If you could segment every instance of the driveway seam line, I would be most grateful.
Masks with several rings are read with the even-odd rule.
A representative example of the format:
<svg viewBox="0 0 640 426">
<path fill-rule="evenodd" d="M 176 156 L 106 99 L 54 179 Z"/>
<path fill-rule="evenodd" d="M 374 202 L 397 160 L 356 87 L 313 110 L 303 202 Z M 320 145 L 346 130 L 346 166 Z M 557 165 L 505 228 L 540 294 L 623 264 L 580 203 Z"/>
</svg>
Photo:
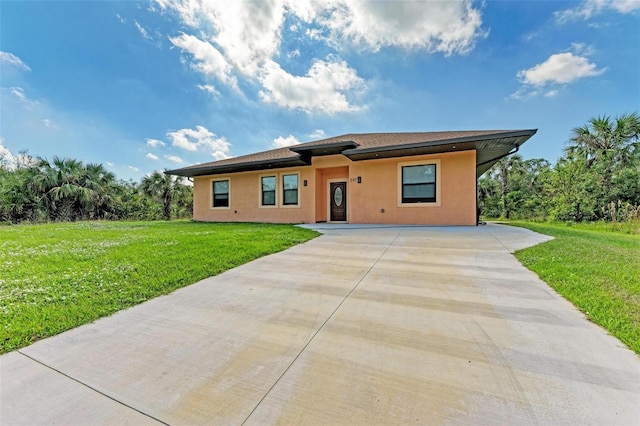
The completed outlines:
<svg viewBox="0 0 640 426">
<path fill-rule="evenodd" d="M 500 244 L 509 254 L 513 254 L 515 252 L 512 252 L 509 248 L 505 246 L 503 242 L 499 239 L 487 228 L 485 228 L 486 232 Z"/>
<path fill-rule="evenodd" d="M 130 409 L 135 411 L 141 414 L 162 424 L 169 426 L 169 424 L 149 414 L 144 412 L 121 401 L 71 376 L 25 353 L 19 350 L 15 352 L 17 352 L 23 356 L 65 377 L 107 398 Z"/>
<path fill-rule="evenodd" d="M 385 255 L 388 250 L 396 241 L 402 231 L 400 229 L 394 238 L 385 248 L 381 254 L 369 268 L 366 273 L 362 276 L 350 291 L 340 302 L 318 329 L 315 332 L 283 372 L 267 391 L 243 421 L 240 425 L 244 425 L 256 410 L 284 376 L 307 348 L 336 312 L 351 295 L 377 264 L 381 258 Z"/>
</svg>

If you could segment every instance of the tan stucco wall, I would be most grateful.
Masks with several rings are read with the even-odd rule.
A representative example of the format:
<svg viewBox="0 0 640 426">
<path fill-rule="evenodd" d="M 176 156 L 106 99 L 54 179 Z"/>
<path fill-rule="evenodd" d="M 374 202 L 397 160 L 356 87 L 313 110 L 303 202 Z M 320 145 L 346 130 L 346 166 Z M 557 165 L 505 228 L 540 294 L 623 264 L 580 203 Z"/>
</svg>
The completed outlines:
<svg viewBox="0 0 640 426">
<path fill-rule="evenodd" d="M 295 168 L 279 169 L 271 171 L 249 172 L 199 177 L 194 179 L 194 220 L 203 221 L 242 222 L 302 223 L 314 223 L 315 201 L 315 195 L 313 182 L 315 181 L 315 171 L 311 166 L 302 168 Z M 299 183 L 299 206 L 260 207 L 260 176 L 277 176 L 278 188 L 277 196 L 279 204 L 281 202 L 280 175 L 288 174 L 300 172 Z M 212 202 L 211 180 L 230 179 L 230 209 L 211 208 Z M 308 186 L 304 188 L 303 183 L 306 178 Z"/>
<path fill-rule="evenodd" d="M 363 162 L 354 162 L 350 168 L 350 177 L 362 176 L 362 184 L 349 183 L 348 221 L 356 223 L 434 224 L 461 225 L 476 225 L 476 185 L 475 150 L 455 153 L 386 159 Z M 439 205 L 399 205 L 398 194 L 400 190 L 398 164 L 422 160 L 430 161 L 440 160 L 439 168 L 440 172 L 439 180 L 440 184 Z"/>
<path fill-rule="evenodd" d="M 350 223 L 430 224 L 449 225 L 476 225 L 476 187 L 475 150 L 453 153 L 353 162 L 341 155 L 314 158 L 311 166 L 255 172 L 246 172 L 224 175 L 198 177 L 194 179 L 194 219 L 201 221 L 228 221 L 290 223 L 313 223 L 327 220 L 327 200 L 328 182 L 332 179 L 344 179 L 347 183 L 347 216 Z M 399 205 L 398 194 L 399 190 L 398 163 L 422 161 L 438 161 L 440 187 L 437 205 Z M 280 204 L 281 175 L 299 171 L 299 207 L 260 207 L 260 175 L 278 175 L 278 196 Z M 211 180 L 231 178 L 230 209 L 211 209 Z M 363 183 L 356 183 L 359 175 Z M 307 187 L 302 185 L 307 180 Z"/>
</svg>

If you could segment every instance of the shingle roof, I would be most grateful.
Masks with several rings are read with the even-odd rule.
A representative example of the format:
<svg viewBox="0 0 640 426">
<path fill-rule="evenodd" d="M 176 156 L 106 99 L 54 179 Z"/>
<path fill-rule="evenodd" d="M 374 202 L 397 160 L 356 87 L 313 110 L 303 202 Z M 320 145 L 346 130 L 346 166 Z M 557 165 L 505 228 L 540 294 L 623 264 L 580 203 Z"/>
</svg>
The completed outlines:
<svg viewBox="0 0 640 426">
<path fill-rule="evenodd" d="M 342 141 L 352 141 L 358 144 L 360 148 L 368 148 L 398 145 L 402 145 L 414 143 L 439 141 L 467 137 L 483 136 L 490 134 L 510 132 L 511 131 L 494 130 L 492 131 L 455 131 L 433 132 L 380 133 L 348 134 L 344 135 L 298 145 L 296 147 L 303 146 L 312 147 L 310 146 L 321 145 Z"/>
<path fill-rule="evenodd" d="M 466 131 L 348 134 L 300 144 L 212 162 L 200 164 L 169 171 L 167 173 L 190 177 L 202 175 L 228 173 L 240 171 L 269 169 L 294 166 L 309 165 L 312 156 L 337 154 L 341 153 L 354 161 L 378 158 L 383 158 L 474 149 L 478 150 L 477 161 L 479 175 L 483 173 L 503 156 L 519 146 L 536 133 L 536 130 L 483 130 L 479 131 Z"/>
</svg>

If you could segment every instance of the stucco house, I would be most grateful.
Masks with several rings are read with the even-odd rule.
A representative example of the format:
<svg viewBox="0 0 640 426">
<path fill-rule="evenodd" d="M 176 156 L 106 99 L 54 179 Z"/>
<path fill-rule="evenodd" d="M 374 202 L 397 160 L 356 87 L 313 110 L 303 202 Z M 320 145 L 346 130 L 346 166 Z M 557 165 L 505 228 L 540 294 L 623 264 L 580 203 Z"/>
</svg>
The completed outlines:
<svg viewBox="0 0 640 426">
<path fill-rule="evenodd" d="M 537 130 L 487 130 L 438 132 L 349 134 L 228 159 L 166 171 L 170 174 L 194 178 L 194 221 L 297 223 L 336 222 L 386 224 L 477 225 L 477 178 L 500 159 L 517 151 Z"/>
</svg>

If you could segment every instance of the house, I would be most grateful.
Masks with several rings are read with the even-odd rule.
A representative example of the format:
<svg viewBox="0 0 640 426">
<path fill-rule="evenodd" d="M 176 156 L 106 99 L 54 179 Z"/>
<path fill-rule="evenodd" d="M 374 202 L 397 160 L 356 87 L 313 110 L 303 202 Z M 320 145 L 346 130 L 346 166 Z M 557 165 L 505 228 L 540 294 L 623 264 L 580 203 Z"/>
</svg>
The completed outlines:
<svg viewBox="0 0 640 426">
<path fill-rule="evenodd" d="M 297 223 L 339 222 L 346 223 L 458 225 L 475 225 L 477 221 L 477 179 L 500 159 L 517 151 L 538 130 L 493 131 L 489 130 L 409 133 L 386 133 L 350 134 L 208 163 L 167 171 L 171 174 L 193 178 L 194 188 L 194 221 Z"/>
</svg>

